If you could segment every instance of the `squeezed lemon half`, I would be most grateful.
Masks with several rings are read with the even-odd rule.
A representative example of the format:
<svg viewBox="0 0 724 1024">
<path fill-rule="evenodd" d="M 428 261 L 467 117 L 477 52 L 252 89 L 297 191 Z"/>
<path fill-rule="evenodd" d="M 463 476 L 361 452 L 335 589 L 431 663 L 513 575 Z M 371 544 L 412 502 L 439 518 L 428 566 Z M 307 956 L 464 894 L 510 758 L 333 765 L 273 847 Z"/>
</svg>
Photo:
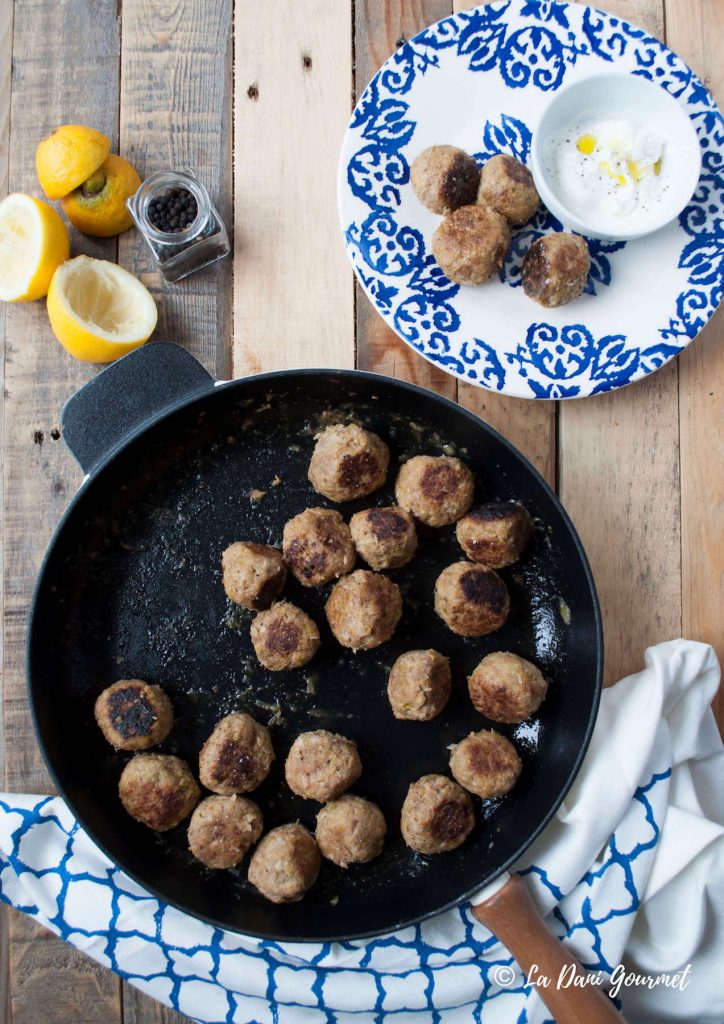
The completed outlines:
<svg viewBox="0 0 724 1024">
<path fill-rule="evenodd" d="M 125 269 L 109 262 L 85 256 L 79 256 L 61 265 L 53 276 L 48 293 L 47 308 L 53 332 L 62 345 L 77 359 L 90 362 L 111 362 L 144 344 L 153 332 L 157 322 L 157 309 L 153 298 L 143 284 Z"/>
<path fill-rule="evenodd" d="M 30 301 L 46 296 L 54 271 L 69 257 L 69 238 L 67 230 L 59 215 L 46 203 L 24 194 L 14 193 L 7 196 L 0 204 L 0 299 L 4 301 Z"/>
</svg>

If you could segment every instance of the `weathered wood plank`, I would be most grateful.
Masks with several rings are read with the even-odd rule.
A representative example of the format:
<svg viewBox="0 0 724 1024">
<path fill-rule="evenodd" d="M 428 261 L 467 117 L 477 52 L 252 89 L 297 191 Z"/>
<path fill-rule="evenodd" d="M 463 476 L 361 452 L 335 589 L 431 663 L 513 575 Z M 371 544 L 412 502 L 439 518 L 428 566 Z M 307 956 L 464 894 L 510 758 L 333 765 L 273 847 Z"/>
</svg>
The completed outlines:
<svg viewBox="0 0 724 1024">
<path fill-rule="evenodd" d="M 253 0 L 240 0 L 236 3 L 234 205 L 235 250 L 234 271 L 234 374 L 310 365 L 348 367 L 354 362 L 353 279 L 340 240 L 334 199 L 339 148 L 349 114 L 352 83 L 351 0 L 272 0 L 262 5 Z"/>
<path fill-rule="evenodd" d="M 122 10 L 120 152 L 136 166 L 142 178 L 160 170 L 192 168 L 204 183 L 230 231 L 232 226 L 231 142 L 232 138 L 231 56 L 233 41 L 233 0 L 220 0 L 211 4 L 198 0 L 124 0 Z M 151 258 L 138 232 L 132 231 L 120 236 L 119 261 L 139 276 L 159 301 L 158 336 L 181 343 L 219 377 L 229 377 L 231 369 L 232 308 L 232 261 L 230 257 L 171 286 L 153 269 Z"/>
<path fill-rule="evenodd" d="M 679 399 L 681 444 L 682 586 L 682 631 L 685 636 L 711 643 L 717 650 L 720 662 L 724 665 L 724 472 L 724 310 L 720 309 L 703 333 L 679 358 Z M 721 106 L 724 101 L 724 68 L 721 55 L 724 50 L 724 7 L 704 0 L 666 0 L 666 20 L 667 42 L 706 83 Z M 713 705 L 721 727 L 724 731 L 724 700 L 721 689 Z"/>
<path fill-rule="evenodd" d="M 64 400 L 94 372 L 71 359 L 52 337 L 43 302 L 6 309 L 4 492 L 5 601 L 4 692 L 6 751 L 5 784 L 8 789 L 49 792 L 52 788 L 36 746 L 27 705 L 24 672 L 24 640 L 26 613 L 35 576 L 49 535 L 81 475 L 59 439 L 56 420 Z M 117 133 L 119 29 L 115 0 L 101 0 L 93 4 L 57 4 L 51 0 L 32 0 L 15 6 L 10 132 L 9 188 L 41 195 L 33 167 L 36 143 L 59 123 L 75 120 L 90 123 L 115 138 Z M 116 1024 L 120 1021 L 120 986 L 118 980 L 20 915 L 9 916 L 11 1017 L 15 1024 L 34 1024 L 38 1020 L 64 1020 Z M 73 232 L 72 250 L 115 259 L 116 243 L 82 240 Z"/>
<path fill-rule="evenodd" d="M 187 1024 L 188 1018 L 168 1008 L 147 996 L 128 984 L 123 985 L 123 1024 Z"/>
</svg>

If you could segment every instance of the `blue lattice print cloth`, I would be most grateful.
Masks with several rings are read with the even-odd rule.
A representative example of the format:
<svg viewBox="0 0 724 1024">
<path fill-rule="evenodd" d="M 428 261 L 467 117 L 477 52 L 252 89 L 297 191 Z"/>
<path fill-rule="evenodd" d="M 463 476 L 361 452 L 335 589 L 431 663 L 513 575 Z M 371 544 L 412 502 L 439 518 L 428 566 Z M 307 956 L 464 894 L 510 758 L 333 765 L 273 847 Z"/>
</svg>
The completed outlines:
<svg viewBox="0 0 724 1024">
<path fill-rule="evenodd" d="M 679 639 L 648 649 L 645 669 L 605 692 L 591 747 L 579 777 L 555 819 L 518 866 L 555 934 L 574 950 L 586 967 L 606 977 L 639 978 L 634 988 L 622 982 L 618 997 L 628 1024 L 679 1021 L 719 1024 L 724 1020 L 724 798 L 724 752 L 709 705 L 720 681 L 714 652 L 708 646 Z M 5 794 L 0 800 L 0 896 L 161 1002 L 205 1024 L 377 1024 L 383 1020 L 395 1024 L 542 1024 L 550 1019 L 536 993 L 503 946 L 473 919 L 466 906 L 414 927 L 372 941 L 335 944 L 283 944 L 261 941 L 210 927 L 159 902 L 125 876 L 93 844 L 59 798 Z"/>
</svg>

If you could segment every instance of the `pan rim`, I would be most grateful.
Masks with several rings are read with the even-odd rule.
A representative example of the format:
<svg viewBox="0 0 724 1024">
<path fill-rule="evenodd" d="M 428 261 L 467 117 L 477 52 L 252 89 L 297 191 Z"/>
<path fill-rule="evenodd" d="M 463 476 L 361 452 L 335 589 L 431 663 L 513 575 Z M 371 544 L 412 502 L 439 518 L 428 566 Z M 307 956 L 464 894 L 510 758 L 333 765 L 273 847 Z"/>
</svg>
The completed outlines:
<svg viewBox="0 0 724 1024">
<path fill-rule="evenodd" d="M 602 615 L 598 596 L 589 562 L 577 531 L 559 497 L 533 464 L 506 438 L 479 416 L 455 402 L 426 388 L 382 374 L 359 370 L 322 367 L 307 367 L 264 372 L 226 381 L 211 381 L 208 388 L 183 397 L 137 425 L 122 440 L 111 447 L 86 475 L 54 529 L 39 568 L 28 613 L 25 652 L 26 683 L 35 736 L 46 768 L 62 799 L 91 840 L 109 860 L 134 882 L 158 900 L 202 922 L 224 931 L 267 941 L 300 944 L 324 944 L 371 939 L 413 926 L 461 906 L 497 879 L 522 857 L 554 817 L 574 783 L 588 749 L 598 715 L 602 690 L 604 659 Z M 119 861 L 78 815 L 74 801 L 69 797 L 48 754 L 36 711 L 36 697 L 32 671 L 34 623 L 46 570 L 67 523 L 84 497 L 88 483 L 99 478 L 125 448 L 164 420 L 182 410 L 206 401 L 214 394 L 242 387 L 252 382 L 325 376 L 333 378 L 377 382 L 432 399 L 447 410 L 461 414 L 477 427 L 481 427 L 503 445 L 506 450 L 524 466 L 555 505 L 572 539 L 591 598 L 593 614 L 593 644 L 596 655 L 596 670 L 592 690 L 592 703 L 584 734 L 565 780 L 545 815 L 514 853 L 491 873 L 458 896 L 430 910 L 403 919 L 382 928 L 309 937 L 241 929 L 213 917 L 196 913 L 149 884 Z"/>
</svg>

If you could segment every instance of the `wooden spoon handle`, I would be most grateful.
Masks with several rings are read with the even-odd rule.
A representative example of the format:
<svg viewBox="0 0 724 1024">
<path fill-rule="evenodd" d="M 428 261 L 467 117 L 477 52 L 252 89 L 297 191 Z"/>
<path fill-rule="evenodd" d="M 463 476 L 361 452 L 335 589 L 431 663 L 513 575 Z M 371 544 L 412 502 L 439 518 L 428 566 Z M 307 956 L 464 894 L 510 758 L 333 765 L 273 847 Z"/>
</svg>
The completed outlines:
<svg viewBox="0 0 724 1024">
<path fill-rule="evenodd" d="M 549 987 L 537 986 L 538 994 L 558 1024 L 625 1024 L 624 1019 L 600 986 L 589 984 L 577 988 L 572 977 L 577 976 L 580 982 L 590 977 L 577 960 L 550 931 L 541 917 L 524 882 L 514 874 L 508 881 L 489 898 L 471 908 L 474 916 L 493 933 L 510 951 L 528 977 L 533 966 L 538 965 L 533 977 L 550 979 Z M 557 983 L 563 970 L 567 987 L 560 987 Z"/>
</svg>

